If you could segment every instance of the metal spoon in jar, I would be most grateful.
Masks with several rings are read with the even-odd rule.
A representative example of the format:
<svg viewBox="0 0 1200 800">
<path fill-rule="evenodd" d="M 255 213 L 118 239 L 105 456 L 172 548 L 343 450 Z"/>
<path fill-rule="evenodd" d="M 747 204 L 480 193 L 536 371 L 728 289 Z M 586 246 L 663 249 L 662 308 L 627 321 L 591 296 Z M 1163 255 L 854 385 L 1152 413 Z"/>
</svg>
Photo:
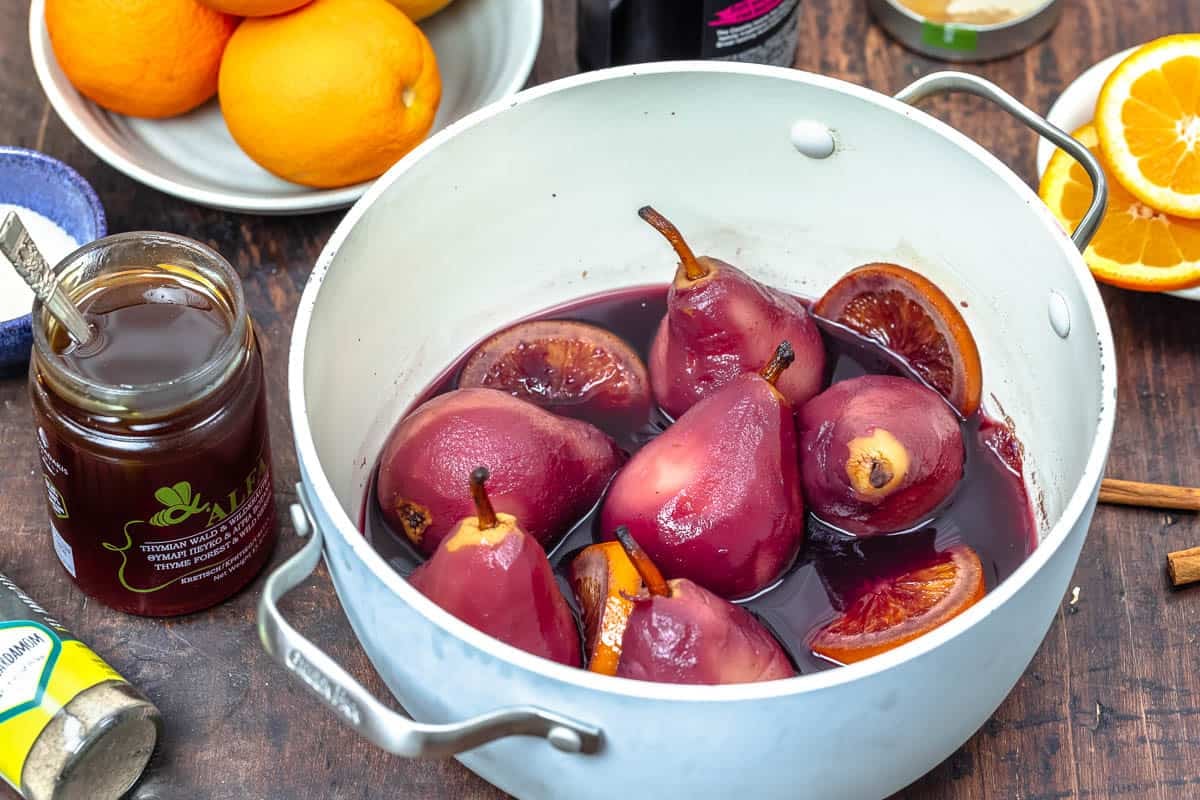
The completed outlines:
<svg viewBox="0 0 1200 800">
<path fill-rule="evenodd" d="M 58 283 L 56 275 L 36 246 L 16 212 L 10 211 L 0 225 L 0 250 L 11 262 L 19 274 L 54 318 L 63 325 L 78 345 L 86 344 L 92 337 L 92 330 L 85 318 Z"/>
</svg>

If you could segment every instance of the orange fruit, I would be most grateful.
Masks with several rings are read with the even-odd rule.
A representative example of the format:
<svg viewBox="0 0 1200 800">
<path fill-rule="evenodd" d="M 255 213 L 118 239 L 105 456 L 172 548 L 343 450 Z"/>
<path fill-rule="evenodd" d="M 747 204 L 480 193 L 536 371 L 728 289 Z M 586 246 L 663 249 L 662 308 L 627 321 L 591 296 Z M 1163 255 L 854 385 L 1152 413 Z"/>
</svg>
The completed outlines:
<svg viewBox="0 0 1200 800">
<path fill-rule="evenodd" d="M 1106 164 L 1120 183 L 1137 198 L 1155 210 L 1193 219 L 1200 219 L 1200 34 L 1185 34 L 1161 38 L 1138 49 L 1119 65 L 1104 83 L 1097 104 L 1095 122 Z"/>
<path fill-rule="evenodd" d="M 210 99 L 216 93 L 221 55 L 238 22 L 235 18 L 210 9 L 195 0 L 45 0 L 45 20 L 53 50 L 60 66 L 77 91 L 108 110 L 132 116 L 159 118 L 186 113 Z"/>
<path fill-rule="evenodd" d="M 1108 206 L 1100 227 L 1083 255 L 1096 280 L 1129 289 L 1148 291 L 1168 291 L 1200 285 L 1200 222 L 1160 212 L 1146 205 L 1114 179 L 1106 167 L 1109 180 Z M 1074 230 L 1089 206 L 1092 198 L 1092 186 L 1081 165 L 1060 149 L 1051 158 L 1039 188 L 1039 194 L 1067 232 Z M 1073 137 L 1099 156 L 1100 145 L 1096 128 L 1090 124 L 1072 133 Z"/>
<path fill-rule="evenodd" d="M 388 0 L 394 5 L 415 21 L 419 21 L 433 15 L 450 4 L 451 0 Z"/>
<path fill-rule="evenodd" d="M 215 10 L 229 14 L 246 17 L 270 16 L 293 11 L 311 0 L 198 0 L 203 4 Z"/>
<path fill-rule="evenodd" d="M 572 565 L 572 583 L 582 608 L 589 670 L 606 675 L 616 675 L 620 659 L 622 642 L 630 614 L 633 609 L 633 598 L 641 591 L 643 584 L 641 577 L 619 542 L 614 541 L 588 546 L 576 558 Z"/>
<path fill-rule="evenodd" d="M 977 345 L 965 321 L 952 301 L 933 283 L 916 272 L 894 264 L 874 263 L 849 271 L 813 305 L 817 315 L 845 326 L 902 357 L 921 378 L 950 401 L 964 417 L 970 416 L 980 405 L 982 390 L 982 370 Z"/>
<path fill-rule="evenodd" d="M 319 188 L 337 187 L 376 178 L 425 138 L 431 128 L 442 91 L 435 55 L 422 31 L 386 0 L 316 0 L 287 15 L 246 19 L 229 42 L 220 70 L 220 100 L 226 123 L 235 141 L 262 167 L 286 180 Z"/>
<path fill-rule="evenodd" d="M 936 628 L 962 613 L 984 596 L 985 586 L 981 562 L 973 550 L 965 545 L 958 545 L 937 554 L 928 562 L 868 584 L 836 619 L 819 630 L 809 641 L 814 653 L 844 664 L 857 662 L 900 646 Z"/>
<path fill-rule="evenodd" d="M 607 330 L 584 322 L 563 320 L 537 320 L 518 324 L 489 338 L 470 355 L 460 374 L 458 388 L 483 387 L 504 391 L 522 399 L 567 415 L 600 420 L 615 415 L 649 411 L 649 377 L 645 366 L 637 354 L 623 339 Z"/>
</svg>

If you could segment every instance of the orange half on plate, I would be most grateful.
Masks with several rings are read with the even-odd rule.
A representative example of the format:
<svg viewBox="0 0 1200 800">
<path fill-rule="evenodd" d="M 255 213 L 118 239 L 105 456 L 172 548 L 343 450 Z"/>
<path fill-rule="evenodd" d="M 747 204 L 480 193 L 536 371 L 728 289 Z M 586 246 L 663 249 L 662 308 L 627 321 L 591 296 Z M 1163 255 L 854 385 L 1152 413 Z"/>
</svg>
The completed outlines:
<svg viewBox="0 0 1200 800">
<path fill-rule="evenodd" d="M 1105 164 L 1109 185 L 1108 207 L 1099 229 L 1083 256 L 1097 280 L 1128 289 L 1147 291 L 1170 291 L 1200 285 L 1200 222 L 1160 212 L 1142 202 L 1113 177 Z M 1050 160 L 1039 189 L 1040 196 L 1068 233 L 1077 226 L 1091 202 L 1092 186 L 1081 165 L 1059 149 Z M 1100 142 L 1096 127 L 1087 124 L 1072 135 L 1099 157 Z"/>
</svg>

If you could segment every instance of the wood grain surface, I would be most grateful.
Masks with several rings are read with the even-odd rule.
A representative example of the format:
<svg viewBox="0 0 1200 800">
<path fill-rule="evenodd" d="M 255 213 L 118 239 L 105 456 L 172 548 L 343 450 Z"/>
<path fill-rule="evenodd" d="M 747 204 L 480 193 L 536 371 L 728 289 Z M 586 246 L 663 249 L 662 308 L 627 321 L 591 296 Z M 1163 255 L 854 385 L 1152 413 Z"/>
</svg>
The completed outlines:
<svg viewBox="0 0 1200 800">
<path fill-rule="evenodd" d="M 903 800 L 987 800 L 1131 797 L 1170 800 L 1200 795 L 1200 589 L 1170 590 L 1164 569 L 1165 553 L 1200 544 L 1200 524 L 1194 514 L 1103 507 L 1097 514 L 1072 585 L 1080 587 L 1076 603 L 1068 597 L 1033 664 L 995 716 L 958 753 L 895 798 Z M 154 699 L 166 717 L 166 739 L 148 777 L 131 795 L 138 800 L 194 800 L 503 797 L 454 762 L 409 762 L 384 755 L 333 720 L 267 659 L 254 633 L 254 603 L 263 580 L 213 611 L 167 622 L 127 617 L 87 600 L 59 569 L 51 549 L 23 374 L 0 378 L 0 567 Z M 0 143 L 40 149 L 74 166 L 93 183 L 107 209 L 112 232 L 157 228 L 204 240 L 228 257 L 242 274 L 268 366 L 277 504 L 285 511 L 297 476 L 286 403 L 285 362 L 294 308 L 311 266 L 339 218 L 338 213 L 279 220 L 211 211 L 158 193 L 115 172 L 79 144 L 51 110 L 32 72 L 27 35 L 28 2 L 0 0 Z M 1200 486 L 1200 305 L 1170 297 L 1104 290 L 1115 331 L 1120 371 L 1119 414 L 1109 473 L 1137 480 Z M 1192 0 L 1064 0 L 1063 20 L 1049 38 L 1017 57 L 967 68 L 991 79 L 1043 112 L 1067 82 L 1101 57 L 1161 35 L 1200 29 L 1200 4 Z M 900 48 L 871 23 L 862 0 L 803 0 L 798 66 L 890 93 L 942 65 Z M 387 693 L 357 645 L 323 570 L 286 600 L 286 611 L 297 625 L 380 696 Z M 926 107 L 987 146 L 1027 180 L 1033 180 L 1035 137 L 978 100 L 961 96 L 930 102 Z M 533 83 L 574 73 L 574 0 L 547 0 L 544 34 Z M 286 526 L 273 564 L 295 551 L 299 543 Z M 797 787 L 796 797 L 821 797 L 818 787 Z"/>
</svg>

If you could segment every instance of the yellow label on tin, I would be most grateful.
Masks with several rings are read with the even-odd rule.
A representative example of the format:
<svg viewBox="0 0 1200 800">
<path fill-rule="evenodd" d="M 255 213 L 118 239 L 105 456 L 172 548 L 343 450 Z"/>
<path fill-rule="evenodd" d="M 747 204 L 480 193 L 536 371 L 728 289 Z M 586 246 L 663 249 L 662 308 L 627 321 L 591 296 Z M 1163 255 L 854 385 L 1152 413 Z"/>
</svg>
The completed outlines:
<svg viewBox="0 0 1200 800">
<path fill-rule="evenodd" d="M 45 727 L 60 709 L 85 690 L 110 680 L 122 680 L 120 675 L 78 640 L 62 637 L 48 626 L 32 620 L 0 622 L 0 774 L 12 787 L 20 789 L 22 771 L 31 748 Z"/>
</svg>

